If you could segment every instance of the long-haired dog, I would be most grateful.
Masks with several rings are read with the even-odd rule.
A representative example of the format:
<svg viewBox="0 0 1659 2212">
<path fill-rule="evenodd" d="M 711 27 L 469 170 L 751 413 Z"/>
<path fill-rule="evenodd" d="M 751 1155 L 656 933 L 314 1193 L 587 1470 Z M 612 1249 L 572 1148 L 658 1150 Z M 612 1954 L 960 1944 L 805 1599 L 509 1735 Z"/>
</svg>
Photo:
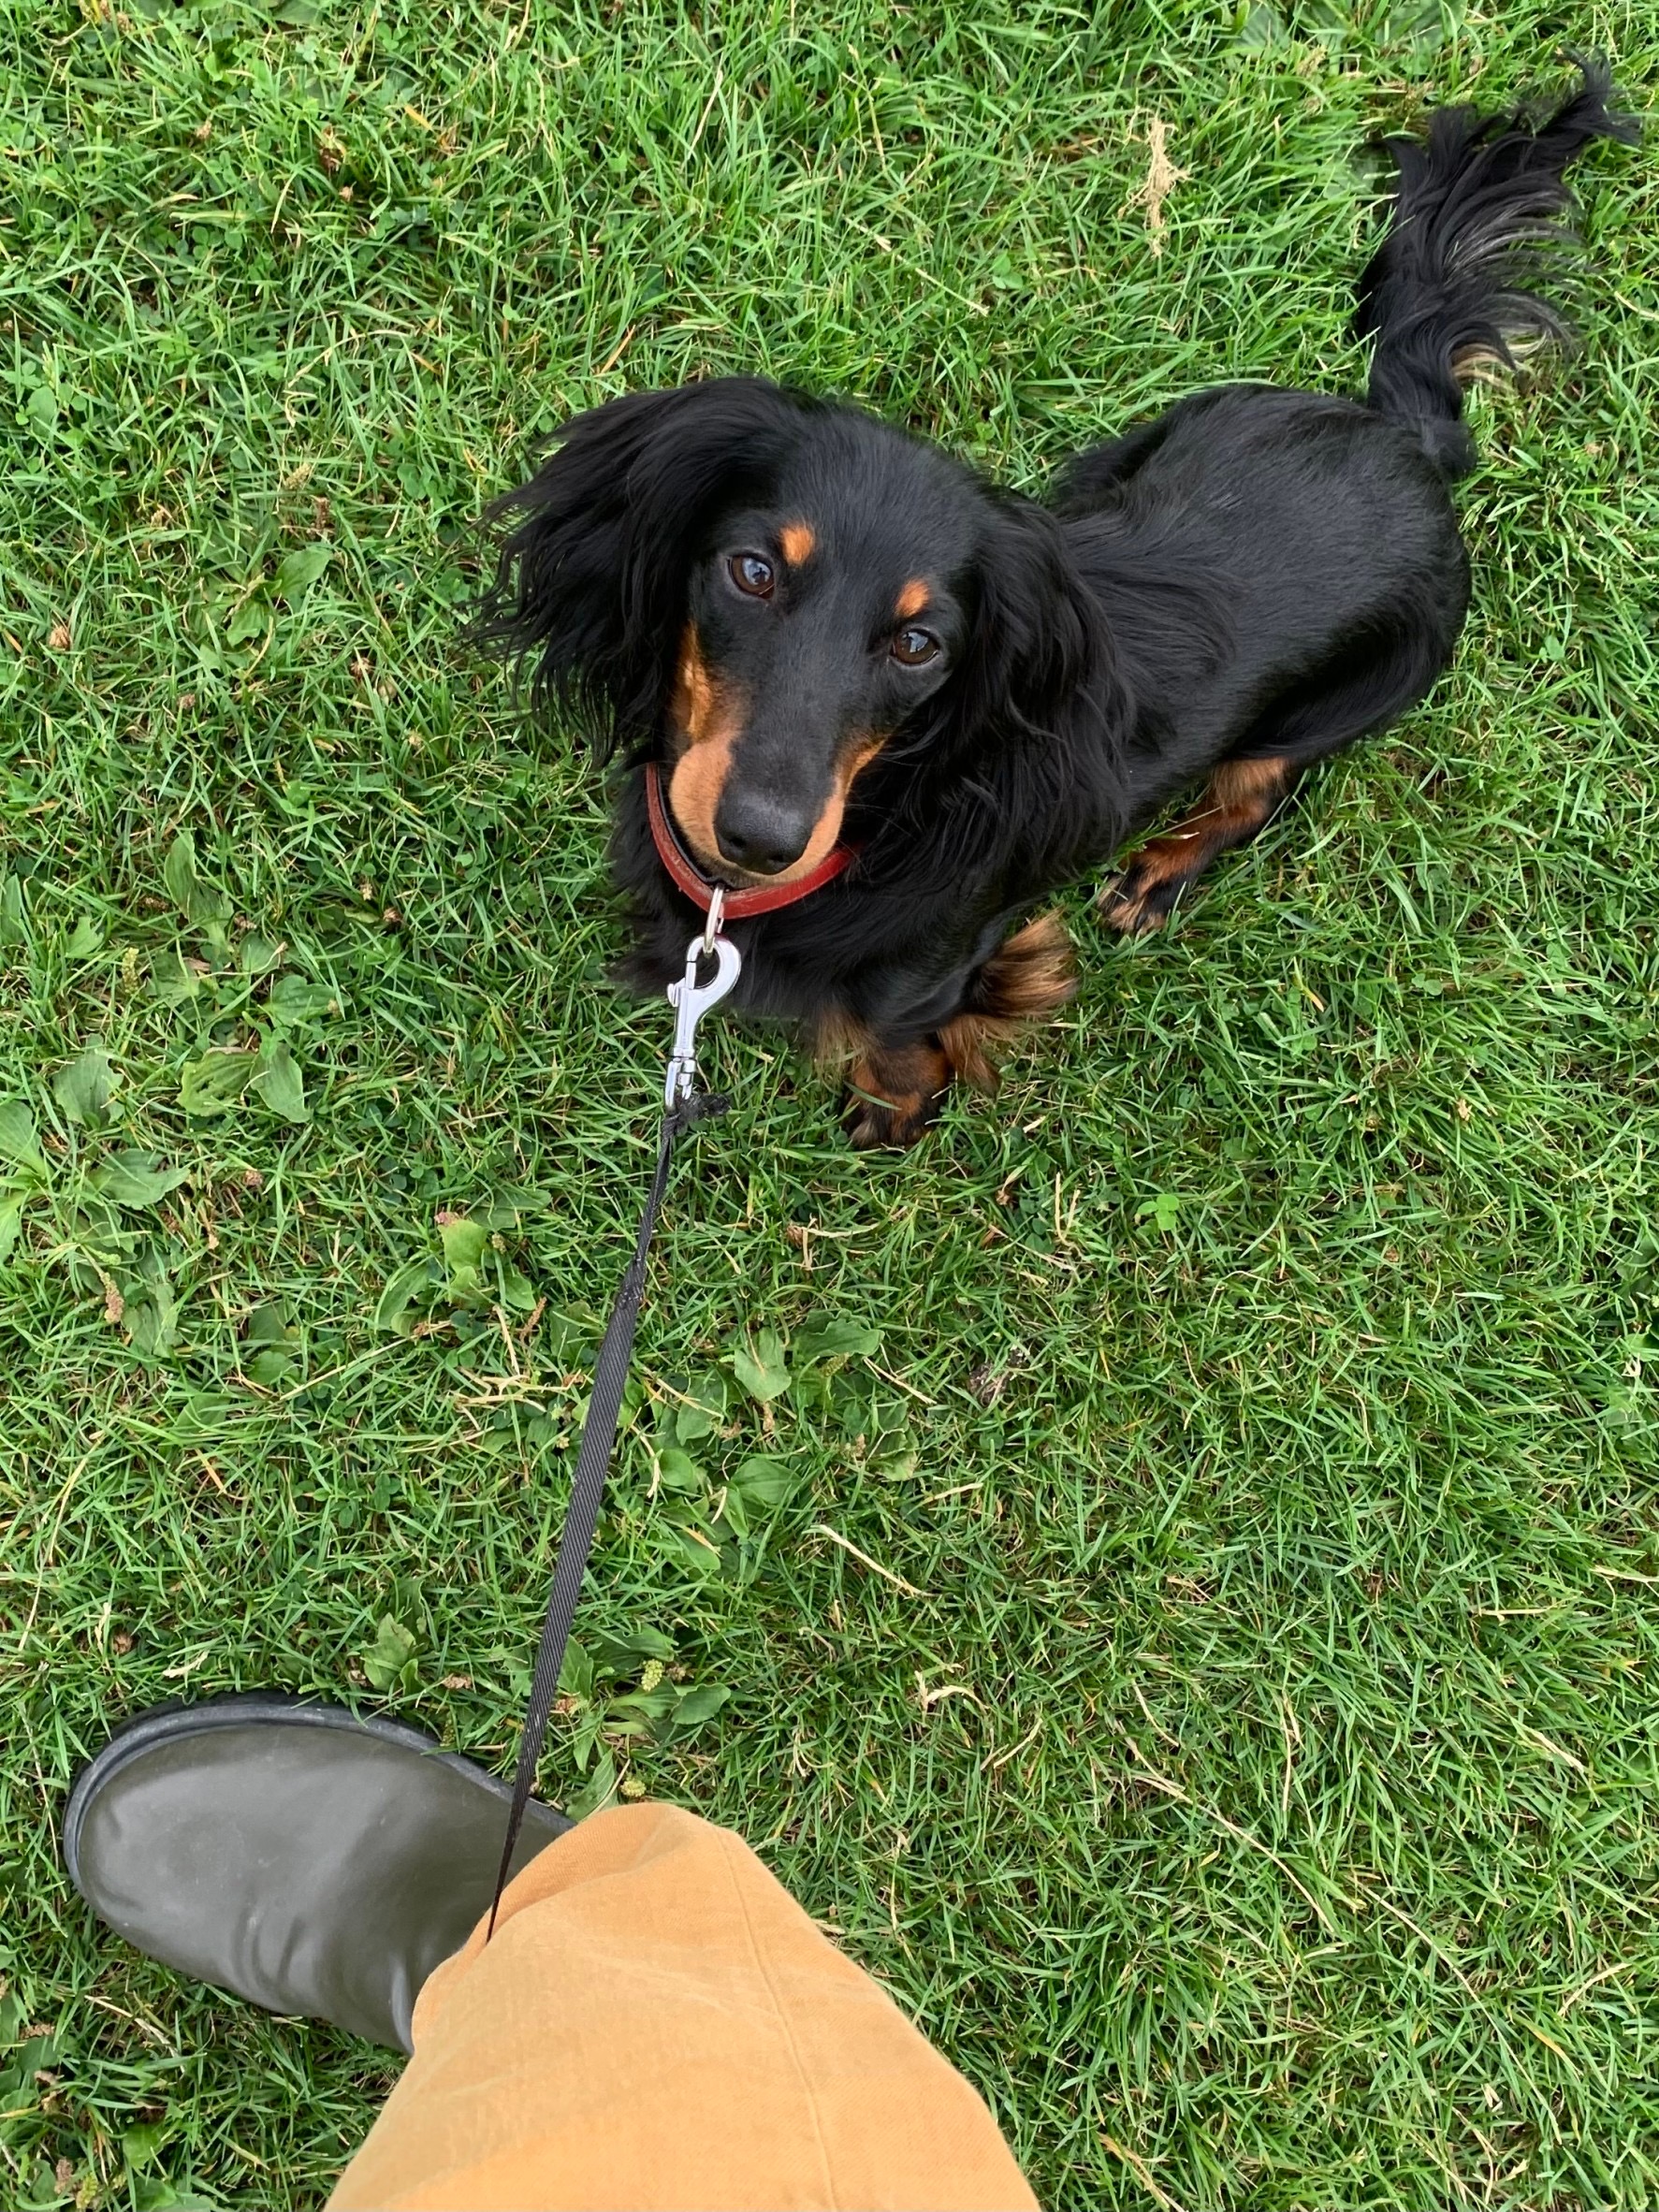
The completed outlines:
<svg viewBox="0 0 1659 2212">
<path fill-rule="evenodd" d="M 926 1126 L 953 1077 L 987 1084 L 999 1045 L 1070 995 L 1070 946 L 1056 917 L 1026 919 L 1048 894 L 1109 859 L 1186 787 L 1202 786 L 1186 818 L 1137 851 L 1101 897 L 1105 921 L 1123 933 L 1155 929 L 1215 856 L 1255 837 L 1310 765 L 1420 701 L 1449 660 L 1465 614 L 1469 567 L 1448 488 L 1475 459 L 1462 415 L 1462 381 L 1528 336 L 1564 336 L 1561 315 L 1533 290 L 1541 262 L 1570 240 L 1565 166 L 1596 138 L 1631 138 L 1600 65 L 1584 66 L 1580 87 L 1543 120 L 1437 110 L 1425 138 L 1390 141 L 1399 175 L 1389 232 L 1360 281 L 1356 330 L 1375 342 L 1367 402 L 1247 385 L 1208 390 L 1070 461 L 1047 504 L 1002 492 L 958 460 L 862 412 L 741 378 L 620 398 L 574 420 L 533 479 L 500 504 L 512 519 L 483 630 L 531 666 L 537 695 L 572 695 L 602 719 L 604 757 L 623 750 L 612 866 L 634 912 L 627 981 L 658 989 L 679 974 L 700 911 L 679 882 L 813 887 L 795 902 L 730 926 L 745 955 L 735 1004 L 796 1026 L 818 1053 L 851 1061 L 849 1124 L 854 1143 L 906 1143 Z"/>
</svg>

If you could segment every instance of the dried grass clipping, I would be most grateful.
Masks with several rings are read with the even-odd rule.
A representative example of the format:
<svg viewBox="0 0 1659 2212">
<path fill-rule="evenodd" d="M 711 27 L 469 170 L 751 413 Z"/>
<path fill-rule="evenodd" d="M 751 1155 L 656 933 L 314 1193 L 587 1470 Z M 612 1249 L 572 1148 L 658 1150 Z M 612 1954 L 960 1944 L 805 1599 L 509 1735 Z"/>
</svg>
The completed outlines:
<svg viewBox="0 0 1659 2212">
<path fill-rule="evenodd" d="M 1156 115 L 1149 120 L 1144 134 L 1131 129 L 1131 138 L 1140 138 L 1143 134 L 1149 152 L 1147 177 L 1126 203 L 1126 212 L 1138 209 L 1144 211 L 1150 251 L 1155 257 L 1161 255 L 1165 226 L 1164 204 L 1178 182 L 1186 180 L 1190 173 L 1173 165 L 1167 149 L 1171 127 Z"/>
</svg>

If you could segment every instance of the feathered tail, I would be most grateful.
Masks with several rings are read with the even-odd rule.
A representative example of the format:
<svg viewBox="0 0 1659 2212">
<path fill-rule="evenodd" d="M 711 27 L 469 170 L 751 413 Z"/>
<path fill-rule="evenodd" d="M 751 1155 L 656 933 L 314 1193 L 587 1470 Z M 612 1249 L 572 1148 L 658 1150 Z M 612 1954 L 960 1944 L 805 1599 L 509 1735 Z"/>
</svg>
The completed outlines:
<svg viewBox="0 0 1659 2212">
<path fill-rule="evenodd" d="M 1481 118 L 1471 107 L 1444 108 L 1431 116 L 1426 140 L 1400 136 L 1385 142 L 1398 167 L 1390 229 L 1359 281 L 1355 334 L 1376 340 L 1367 398 L 1372 408 L 1416 429 L 1428 455 L 1451 478 L 1474 466 L 1474 442 L 1463 420 L 1463 379 L 1482 357 L 1513 367 L 1516 342 L 1535 338 L 1567 341 L 1570 329 L 1557 306 L 1532 286 L 1556 269 L 1576 244 L 1574 198 L 1564 173 L 1575 155 L 1598 138 L 1634 142 L 1639 132 L 1635 119 L 1609 109 L 1610 79 L 1603 63 L 1580 62 L 1581 85 L 1550 114 Z"/>
</svg>

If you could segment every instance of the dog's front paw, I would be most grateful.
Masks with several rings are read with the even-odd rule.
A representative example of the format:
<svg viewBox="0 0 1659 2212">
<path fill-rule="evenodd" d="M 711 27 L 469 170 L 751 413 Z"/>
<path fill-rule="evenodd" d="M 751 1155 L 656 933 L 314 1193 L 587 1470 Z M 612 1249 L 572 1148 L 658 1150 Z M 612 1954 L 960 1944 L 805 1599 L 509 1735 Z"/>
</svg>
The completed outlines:
<svg viewBox="0 0 1659 2212">
<path fill-rule="evenodd" d="M 938 1115 L 951 1074 L 948 1060 L 937 1041 L 931 1039 L 867 1054 L 852 1067 L 843 1102 L 843 1124 L 855 1149 L 903 1148 L 912 1144 Z"/>
<path fill-rule="evenodd" d="M 1134 936 L 1149 934 L 1162 927 L 1193 878 L 1192 872 L 1179 865 L 1183 857 L 1177 851 L 1160 851 L 1156 841 L 1132 857 L 1122 871 L 1102 885 L 1096 905 L 1103 924 L 1120 935 Z"/>
<path fill-rule="evenodd" d="M 852 1084 L 844 1094 L 843 1125 L 854 1149 L 907 1148 L 917 1141 L 938 1114 L 944 1094 L 911 1093 L 896 1098 L 880 1099 L 865 1093 Z"/>
</svg>

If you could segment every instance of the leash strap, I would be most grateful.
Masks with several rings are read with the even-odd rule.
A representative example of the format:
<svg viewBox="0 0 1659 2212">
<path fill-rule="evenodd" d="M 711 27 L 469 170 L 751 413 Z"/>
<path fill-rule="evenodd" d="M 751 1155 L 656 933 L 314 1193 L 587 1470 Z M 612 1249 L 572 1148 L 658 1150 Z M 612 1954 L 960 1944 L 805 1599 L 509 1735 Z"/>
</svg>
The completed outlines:
<svg viewBox="0 0 1659 2212">
<path fill-rule="evenodd" d="M 677 1138 L 700 1119 L 725 1112 L 728 1100 L 695 1095 L 663 1115 L 654 1175 L 640 1222 L 633 1257 L 624 1273 L 600 1350 L 526 1710 L 509 1813 L 486 1940 L 491 1934 L 534 1781 L 605 1487 L 632 1354 L 649 1252 Z"/>
<path fill-rule="evenodd" d="M 695 1091 L 694 1029 L 702 1013 L 733 987 L 741 965 L 735 948 L 719 933 L 721 912 L 716 905 L 706 932 L 691 940 L 684 979 L 668 990 L 677 1016 L 655 1171 L 638 1228 L 633 1253 L 624 1273 L 600 1349 L 522 1728 L 509 1813 L 485 1941 L 490 1939 L 532 1788 L 600 1512 L 630 1364 L 651 1244 L 677 1140 L 699 1121 L 724 1113 L 730 1099 Z M 699 961 L 711 953 L 718 962 L 716 976 L 706 985 L 697 982 Z"/>
</svg>

